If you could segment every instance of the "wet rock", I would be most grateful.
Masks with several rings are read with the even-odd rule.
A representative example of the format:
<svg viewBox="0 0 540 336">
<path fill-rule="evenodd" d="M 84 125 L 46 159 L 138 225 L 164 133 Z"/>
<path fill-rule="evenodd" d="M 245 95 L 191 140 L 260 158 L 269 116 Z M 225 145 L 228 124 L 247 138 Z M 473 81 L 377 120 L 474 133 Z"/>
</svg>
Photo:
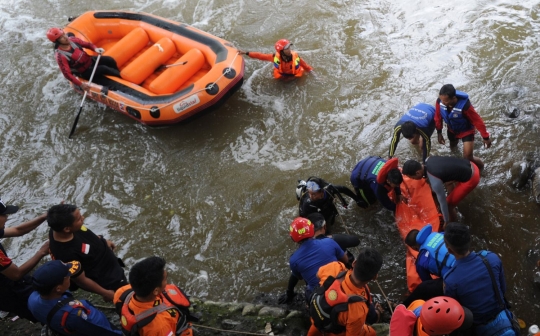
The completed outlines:
<svg viewBox="0 0 540 336">
<path fill-rule="evenodd" d="M 519 109 L 516 107 L 512 108 L 510 108 L 508 113 L 508 117 L 513 118 L 517 118 L 520 114 L 520 109 Z"/>
<path fill-rule="evenodd" d="M 303 313 L 297 310 L 292 310 L 286 317 L 286 319 L 295 318 L 295 317 L 299 317 L 303 316 Z"/>
<path fill-rule="evenodd" d="M 241 324 L 241 322 L 229 319 L 223 319 L 221 323 L 222 328 L 226 330 L 232 330 L 238 328 Z"/>
<path fill-rule="evenodd" d="M 241 303 L 232 303 L 229 307 L 229 311 L 231 312 L 235 312 L 242 311 L 244 307 L 247 304 Z"/>
<path fill-rule="evenodd" d="M 245 316 L 256 315 L 258 311 L 260 308 L 253 304 L 246 304 L 243 309 L 242 312 L 242 316 Z"/>
<path fill-rule="evenodd" d="M 284 309 L 272 307 L 263 307 L 258 313 L 259 316 L 270 316 L 278 318 L 283 317 L 285 316 L 286 312 Z"/>
<path fill-rule="evenodd" d="M 204 302 L 204 305 L 211 306 L 223 307 L 227 307 L 231 304 L 230 303 L 218 301 L 211 301 L 209 300 Z"/>
<path fill-rule="evenodd" d="M 521 189 L 525 187 L 528 183 L 532 173 L 532 166 L 530 162 L 526 161 L 516 162 L 512 165 L 511 174 L 513 179 L 512 182 L 513 186 L 517 188 L 517 189 Z"/>
</svg>

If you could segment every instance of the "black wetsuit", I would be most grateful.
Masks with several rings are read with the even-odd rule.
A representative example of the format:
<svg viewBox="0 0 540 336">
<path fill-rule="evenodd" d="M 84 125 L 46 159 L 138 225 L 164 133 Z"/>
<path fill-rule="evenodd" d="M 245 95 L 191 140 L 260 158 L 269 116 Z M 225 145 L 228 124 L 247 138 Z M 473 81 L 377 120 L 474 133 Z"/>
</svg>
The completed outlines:
<svg viewBox="0 0 540 336">
<path fill-rule="evenodd" d="M 335 185 L 328 185 L 322 189 L 324 189 L 324 196 L 321 200 L 311 201 L 308 193 L 306 192 L 301 196 L 299 204 L 299 216 L 306 217 L 312 213 L 318 212 L 323 215 L 328 226 L 333 225 L 335 218 L 338 213 L 337 209 L 333 201 L 336 198 L 341 201 L 342 200 L 341 193 L 342 193 L 354 199 L 353 200 L 357 201 L 357 195 L 347 187 Z M 345 208 L 348 204 L 343 200 L 342 204 Z"/>
</svg>

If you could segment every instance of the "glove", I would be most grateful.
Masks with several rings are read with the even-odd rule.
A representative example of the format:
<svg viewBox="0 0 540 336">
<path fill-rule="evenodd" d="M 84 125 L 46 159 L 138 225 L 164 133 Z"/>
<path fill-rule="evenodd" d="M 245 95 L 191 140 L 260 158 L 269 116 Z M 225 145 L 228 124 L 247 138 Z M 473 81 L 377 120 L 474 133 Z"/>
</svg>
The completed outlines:
<svg viewBox="0 0 540 336">
<path fill-rule="evenodd" d="M 95 48 L 94 51 L 100 54 L 101 54 L 106 51 L 102 48 Z"/>
<path fill-rule="evenodd" d="M 290 303 L 294 298 L 297 294 L 294 292 L 286 292 L 286 293 L 281 295 L 278 300 L 279 305 L 280 304 L 283 304 Z"/>
</svg>

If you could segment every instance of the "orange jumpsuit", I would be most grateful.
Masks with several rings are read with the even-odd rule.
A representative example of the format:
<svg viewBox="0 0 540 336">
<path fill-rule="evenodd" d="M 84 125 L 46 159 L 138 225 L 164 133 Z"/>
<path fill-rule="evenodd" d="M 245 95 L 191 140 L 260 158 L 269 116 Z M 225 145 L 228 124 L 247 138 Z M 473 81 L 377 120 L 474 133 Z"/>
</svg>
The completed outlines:
<svg viewBox="0 0 540 336">
<path fill-rule="evenodd" d="M 368 312 L 368 305 L 364 302 L 357 302 L 349 304 L 347 311 L 342 312 L 338 314 L 338 320 L 339 324 L 346 327 L 346 331 L 338 334 L 330 333 L 326 333 L 325 336 L 376 336 L 376 333 L 374 329 L 365 324 L 365 322 Z M 320 280 L 320 284 L 322 285 L 329 275 L 336 277 L 340 272 L 346 270 L 345 266 L 340 262 L 333 262 L 320 268 L 317 275 Z M 359 295 L 363 297 L 369 302 L 369 299 L 365 287 L 359 288 L 354 285 L 350 279 L 352 271 L 348 271 L 341 285 L 343 292 L 349 295 Z M 322 336 L 323 334 L 312 324 L 308 332 L 307 336 Z"/>
<path fill-rule="evenodd" d="M 174 336 L 176 331 L 177 323 L 180 316 L 176 310 L 174 315 L 166 311 L 157 314 L 151 322 L 139 330 L 139 336 Z M 152 308 L 160 304 L 163 300 L 162 294 L 159 294 L 153 302 L 138 302 L 135 297 L 129 302 L 128 307 L 132 310 L 134 315 L 136 315 Z M 120 296 L 127 290 L 131 288 L 131 285 L 127 285 L 118 289 L 115 293 L 113 301 L 115 304 L 120 301 Z M 191 327 L 182 332 L 181 336 L 191 336 L 193 335 Z"/>
<path fill-rule="evenodd" d="M 256 52 L 247 52 L 249 57 L 265 61 L 274 62 L 275 54 L 267 54 Z M 295 61 L 294 56 L 293 56 L 290 62 L 285 62 L 280 56 L 280 62 L 282 63 L 281 68 L 284 73 L 289 74 L 293 74 L 293 69 Z M 309 72 L 314 69 L 301 58 L 299 58 L 299 62 L 300 68 L 297 72 L 301 75 L 304 70 Z M 274 78 L 280 78 L 279 75 L 276 75 L 276 71 L 279 72 L 277 69 L 274 69 Z"/>
</svg>

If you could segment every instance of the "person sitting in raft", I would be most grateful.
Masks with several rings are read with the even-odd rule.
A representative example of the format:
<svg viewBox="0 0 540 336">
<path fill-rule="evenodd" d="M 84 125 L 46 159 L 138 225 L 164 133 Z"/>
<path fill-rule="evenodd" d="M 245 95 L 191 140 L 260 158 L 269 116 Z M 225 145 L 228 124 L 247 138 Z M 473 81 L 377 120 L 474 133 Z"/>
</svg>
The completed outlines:
<svg viewBox="0 0 540 336">
<path fill-rule="evenodd" d="M 401 117 L 394 127 L 391 141 L 389 149 L 389 158 L 393 157 L 400 139 L 400 135 L 409 140 L 411 144 L 415 145 L 419 144 L 422 149 L 423 154 L 422 159 L 424 163 L 430 152 L 431 146 L 431 141 L 430 139 L 435 129 L 434 114 L 435 116 L 435 108 L 431 105 L 424 103 L 419 103 L 413 107 Z"/>
<path fill-rule="evenodd" d="M 250 56 L 248 57 L 270 62 L 274 62 L 274 69 L 273 74 L 275 79 L 290 78 L 295 78 L 302 77 L 304 71 L 310 72 L 314 69 L 302 59 L 299 57 L 297 52 L 291 50 L 292 43 L 285 39 L 281 39 L 275 43 L 275 47 L 276 53 L 272 54 L 267 54 L 256 52 L 243 51 L 239 50 L 239 54 Z"/>
<path fill-rule="evenodd" d="M 478 130 L 482 137 L 483 143 L 485 148 L 491 148 L 491 142 L 490 136 L 482 119 L 472 105 L 469 99 L 469 95 L 465 92 L 457 91 L 452 84 L 446 84 L 441 87 L 438 98 L 435 105 L 436 107 L 434 119 L 438 137 L 438 142 L 444 145 L 445 141 L 442 133 L 443 119 L 447 126 L 447 134 L 451 148 L 456 148 L 460 139 L 463 141 L 463 157 L 475 163 L 481 171 L 485 165 L 481 159 L 473 155 L 475 130 Z"/>
<path fill-rule="evenodd" d="M 461 335 L 455 332 L 465 331 L 471 328 L 473 321 L 473 314 L 469 309 L 459 304 L 459 302 L 452 298 L 443 296 L 438 296 L 427 301 L 421 300 L 417 300 L 411 303 L 407 308 L 402 304 L 397 306 L 391 319 L 390 324 L 390 335 L 395 336 L 424 336 L 453 335 Z"/>
<path fill-rule="evenodd" d="M 308 302 L 314 289 L 318 287 L 319 283 L 317 277 L 317 273 L 320 267 L 338 260 L 345 264 L 349 261 L 347 256 L 337 243 L 332 239 L 313 239 L 315 232 L 315 228 L 312 222 L 305 218 L 299 217 L 294 219 L 289 228 L 289 234 L 292 240 L 298 244 L 298 248 L 291 256 L 289 262 L 291 272 L 286 293 L 280 296 L 278 303 L 288 303 L 292 301 L 296 294 L 294 288 L 300 279 L 304 279 L 306 283 L 305 294 L 306 303 Z"/>
<path fill-rule="evenodd" d="M 106 315 L 86 300 L 76 300 L 68 290 L 70 286 L 70 277 L 79 275 L 82 271 L 78 262 L 64 263 L 58 260 L 54 260 L 46 263 L 35 271 L 32 278 L 32 285 L 34 289 L 27 302 L 29 308 L 39 322 L 47 326 L 58 335 L 105 336 L 119 336 L 123 333 L 108 321 Z"/>
<path fill-rule="evenodd" d="M 416 261 L 416 270 L 419 276 L 422 281 L 403 303 L 405 306 L 409 306 L 412 302 L 419 299 L 426 300 L 443 295 L 443 277 L 453 266 L 455 262 L 455 257 L 449 253 L 444 242 L 444 233 L 432 232 L 432 225 L 430 223 L 420 230 L 414 229 L 409 232 L 404 242 L 414 250 L 419 252 Z M 437 279 L 433 279 L 432 275 L 437 276 Z"/>
<path fill-rule="evenodd" d="M 388 194 L 389 190 L 394 190 L 397 198 L 401 196 L 400 186 L 403 181 L 402 175 L 397 166 L 397 158 L 387 161 L 379 157 L 374 156 L 370 156 L 359 161 L 351 173 L 350 180 L 354 188 L 358 199 L 356 204 L 362 208 L 367 208 L 378 200 L 385 208 L 392 211 L 396 211 L 396 204 L 389 198 Z M 388 163 L 388 172 L 384 181 L 378 182 L 380 169 Z"/>
<path fill-rule="evenodd" d="M 72 36 L 68 37 L 61 28 L 50 28 L 46 34 L 49 40 L 54 43 L 55 59 L 58 64 L 63 75 L 67 79 L 75 85 L 86 91 L 90 89 L 89 85 L 81 82 L 76 76 L 89 80 L 96 62 L 97 57 L 88 55 L 82 48 L 90 49 L 99 54 L 103 54 L 106 50 L 97 47 L 93 44 Z M 100 60 L 95 72 L 95 78 L 97 83 L 100 76 L 111 75 L 111 76 L 120 77 L 120 72 L 114 58 L 107 56 L 101 56 Z"/>
<path fill-rule="evenodd" d="M 425 165 L 413 160 L 406 161 L 402 169 L 402 173 L 413 179 L 418 179 L 427 178 L 430 184 L 432 190 L 437 196 L 441 211 L 444 217 L 445 225 L 450 222 L 456 221 L 457 217 L 456 207 L 460 201 L 464 198 L 478 185 L 480 178 L 480 171 L 474 162 L 459 158 L 452 157 L 432 156 L 427 159 Z M 446 197 L 445 188 L 445 184 L 450 182 L 455 182 L 455 186 Z"/>
<path fill-rule="evenodd" d="M 338 211 L 334 202 L 335 198 L 339 199 L 343 207 L 347 208 L 348 204 L 343 197 L 342 193 L 356 201 L 358 201 L 357 196 L 354 192 L 345 186 L 333 185 L 318 177 L 311 177 L 306 181 L 300 180 L 296 190 L 297 200 L 299 200 L 299 216 L 306 218 L 310 213 L 319 212 L 324 216 L 326 223 L 330 226 L 334 225 L 335 218 L 338 214 Z"/>
</svg>

